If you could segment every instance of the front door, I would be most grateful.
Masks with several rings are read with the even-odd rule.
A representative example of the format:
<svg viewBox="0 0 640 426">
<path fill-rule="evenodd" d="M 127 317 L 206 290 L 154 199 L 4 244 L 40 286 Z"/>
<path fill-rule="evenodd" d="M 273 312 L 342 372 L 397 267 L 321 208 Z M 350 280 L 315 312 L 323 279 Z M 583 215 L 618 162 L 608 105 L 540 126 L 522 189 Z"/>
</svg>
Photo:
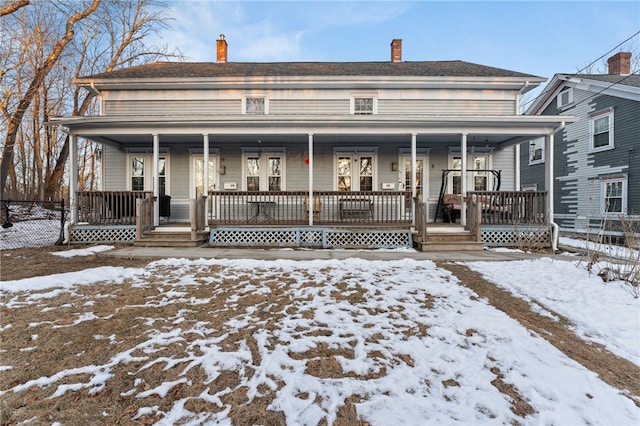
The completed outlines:
<svg viewBox="0 0 640 426">
<path fill-rule="evenodd" d="M 404 189 L 407 191 L 405 197 L 405 208 L 409 210 L 412 206 L 412 201 L 411 199 L 412 195 L 411 168 L 412 162 L 410 156 L 401 156 L 401 163 L 403 166 L 400 170 L 401 175 L 398 180 L 404 185 Z M 425 178 L 425 164 L 427 164 L 426 158 L 422 156 L 416 157 L 416 172 L 415 176 L 416 182 L 416 195 L 418 199 L 423 202 L 426 202 L 426 197 L 424 192 Z"/>
<path fill-rule="evenodd" d="M 200 155 L 193 157 L 192 176 L 192 183 L 190 191 L 190 197 L 195 198 L 204 195 L 204 157 Z M 216 158 L 209 156 L 209 180 L 208 187 L 210 191 L 216 190 L 217 164 Z"/>
</svg>

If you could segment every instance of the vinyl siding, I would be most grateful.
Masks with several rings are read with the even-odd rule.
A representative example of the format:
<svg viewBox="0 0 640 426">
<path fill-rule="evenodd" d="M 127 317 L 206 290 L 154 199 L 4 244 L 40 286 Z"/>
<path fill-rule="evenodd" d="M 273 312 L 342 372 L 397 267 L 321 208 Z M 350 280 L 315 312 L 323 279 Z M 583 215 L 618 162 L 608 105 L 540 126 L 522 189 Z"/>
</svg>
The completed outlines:
<svg viewBox="0 0 640 426">
<path fill-rule="evenodd" d="M 378 114 L 401 115 L 407 114 L 412 115 L 457 115 L 461 116 L 468 115 L 513 115 L 514 107 L 514 101 L 486 100 L 441 100 L 427 99 L 405 100 L 387 100 L 383 99 L 378 101 Z"/>
</svg>

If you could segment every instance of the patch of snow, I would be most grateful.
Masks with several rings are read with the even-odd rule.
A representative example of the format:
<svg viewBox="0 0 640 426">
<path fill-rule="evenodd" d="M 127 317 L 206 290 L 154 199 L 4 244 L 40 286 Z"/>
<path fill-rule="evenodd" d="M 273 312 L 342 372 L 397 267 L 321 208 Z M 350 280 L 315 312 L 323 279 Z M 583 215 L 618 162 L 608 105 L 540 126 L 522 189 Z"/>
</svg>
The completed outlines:
<svg viewBox="0 0 640 426">
<path fill-rule="evenodd" d="M 114 246 L 104 245 L 100 245 L 81 249 L 75 249 L 49 253 L 52 255 L 67 258 L 79 256 L 87 256 L 98 253 L 108 251 L 114 249 Z"/>
</svg>

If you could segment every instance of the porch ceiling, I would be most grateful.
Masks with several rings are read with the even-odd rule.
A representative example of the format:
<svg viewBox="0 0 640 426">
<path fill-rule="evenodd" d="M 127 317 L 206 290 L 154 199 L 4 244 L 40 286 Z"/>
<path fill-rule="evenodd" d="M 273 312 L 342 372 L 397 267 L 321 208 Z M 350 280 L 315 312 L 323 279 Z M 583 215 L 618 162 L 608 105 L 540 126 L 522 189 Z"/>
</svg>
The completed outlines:
<svg viewBox="0 0 640 426">
<path fill-rule="evenodd" d="M 76 117 L 55 119 L 48 125 L 61 125 L 80 137 L 120 147 L 147 145 L 152 146 L 152 134 L 159 134 L 160 144 L 186 144 L 201 147 L 204 133 L 209 135 L 210 144 L 299 143 L 308 144 L 308 134 L 313 133 L 314 143 L 332 143 L 409 144 L 412 133 L 416 133 L 418 145 L 451 144 L 460 143 L 462 133 L 467 133 L 468 143 L 499 148 L 543 136 L 561 127 L 564 123 L 575 121 L 575 117 L 559 116 L 428 116 L 358 116 L 345 118 L 344 116 L 308 117 L 293 116 L 281 117 L 266 116 L 252 117 L 201 118 L 195 117 Z"/>
</svg>

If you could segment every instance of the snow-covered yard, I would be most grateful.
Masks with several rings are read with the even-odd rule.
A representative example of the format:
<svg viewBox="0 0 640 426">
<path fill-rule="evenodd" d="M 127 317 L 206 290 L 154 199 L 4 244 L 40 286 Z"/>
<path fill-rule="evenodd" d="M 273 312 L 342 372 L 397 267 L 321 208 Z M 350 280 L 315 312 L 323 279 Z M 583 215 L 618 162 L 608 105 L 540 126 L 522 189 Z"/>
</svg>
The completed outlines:
<svg viewBox="0 0 640 426">
<path fill-rule="evenodd" d="M 315 425 L 319 423 L 388 425 L 461 424 L 595 424 L 638 425 L 640 410 L 626 392 L 609 386 L 587 369 L 459 283 L 456 277 L 429 261 L 318 260 L 314 261 L 201 260 L 165 259 L 141 269 L 108 267 L 1 283 L 2 343 L 0 398 L 9 409 L 0 421 L 73 424 L 82 422 L 114 424 L 126 416 L 145 424 L 268 424 Z M 578 335 L 605 345 L 609 351 L 640 365 L 640 304 L 617 283 L 606 284 L 572 262 L 538 258 L 532 261 L 469 263 L 495 283 L 533 302 L 543 314 L 548 308 L 567 317 Z"/>
</svg>

